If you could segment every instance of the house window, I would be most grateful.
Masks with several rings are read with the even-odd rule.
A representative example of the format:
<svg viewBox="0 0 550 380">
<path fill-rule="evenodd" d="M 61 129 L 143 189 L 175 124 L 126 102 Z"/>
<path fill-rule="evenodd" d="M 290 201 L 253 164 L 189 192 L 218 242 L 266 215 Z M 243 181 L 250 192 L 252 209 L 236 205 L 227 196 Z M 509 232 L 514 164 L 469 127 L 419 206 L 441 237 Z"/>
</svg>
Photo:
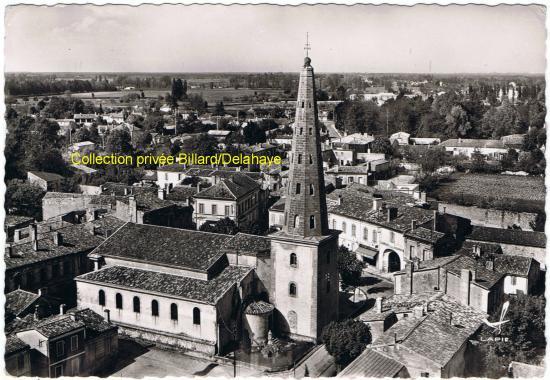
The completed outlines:
<svg viewBox="0 0 550 380">
<path fill-rule="evenodd" d="M 297 295 L 297 285 L 293 282 L 292 281 L 289 285 L 289 295 L 292 297 L 296 297 Z"/>
<path fill-rule="evenodd" d="M 201 313 L 199 308 L 195 307 L 193 310 L 193 324 L 196 325 L 200 325 L 201 323 Z"/>
<path fill-rule="evenodd" d="M 230 214 L 230 206 L 226 205 L 225 208 L 225 216 L 229 216 Z"/>
<path fill-rule="evenodd" d="M 156 300 L 152 300 L 151 307 L 151 312 L 152 316 L 158 317 L 159 315 L 159 308 L 158 301 Z"/>
<path fill-rule="evenodd" d="M 304 134 L 303 133 L 303 128 L 300 128 L 300 135 Z"/>
<path fill-rule="evenodd" d="M 295 194 L 300 194 L 301 192 L 301 184 L 299 183 L 296 184 L 296 189 Z"/>
<path fill-rule="evenodd" d="M 363 230 L 363 239 L 364 241 L 368 241 L 368 230 L 365 226 Z"/>
<path fill-rule="evenodd" d="M 332 228 L 335 229 L 336 229 L 336 221 L 334 218 L 332 221 Z"/>
<path fill-rule="evenodd" d="M 123 299 L 121 294 L 119 293 L 117 293 L 115 297 L 116 304 L 116 308 L 118 309 L 122 309 L 123 307 Z"/>
<path fill-rule="evenodd" d="M 135 296 L 133 298 L 133 311 L 136 313 L 140 313 L 140 301 L 139 297 Z"/>
<path fill-rule="evenodd" d="M 515 276 L 511 276 L 511 285 L 515 286 L 516 284 L 517 286 L 517 278 Z"/>
<path fill-rule="evenodd" d="M 312 135 L 312 128 L 309 128 L 309 135 Z"/>
<path fill-rule="evenodd" d="M 295 253 L 291 253 L 290 256 L 290 266 L 292 267 L 296 267 L 297 265 L 297 255 Z"/>
<path fill-rule="evenodd" d="M 349 178 L 348 176 L 348 183 L 353 183 L 354 182 L 354 178 L 350 176 Z"/>
<path fill-rule="evenodd" d="M 204 213 L 204 204 L 200 203 L 199 204 L 199 213 L 202 213 L 200 214 Z"/>
<path fill-rule="evenodd" d="M 316 228 L 315 227 L 315 216 L 313 215 L 310 216 L 309 225 L 310 229 Z"/>
<path fill-rule="evenodd" d="M 98 302 L 100 306 L 105 306 L 105 292 L 103 290 L 99 290 L 98 297 Z"/>
<path fill-rule="evenodd" d="M 309 193 L 310 195 L 314 195 L 314 188 L 313 184 L 310 184 L 309 189 Z"/>
<path fill-rule="evenodd" d="M 342 230 L 345 234 L 346 232 L 346 228 L 347 230 L 346 224 L 347 223 L 343 221 L 342 224 Z"/>
<path fill-rule="evenodd" d="M 390 231 L 390 242 L 393 243 L 395 242 L 395 235 L 393 231 Z"/>
<path fill-rule="evenodd" d="M 65 352 L 64 349 L 64 345 L 65 345 L 64 341 L 58 341 L 56 344 L 56 353 L 58 357 L 63 356 Z"/>
<path fill-rule="evenodd" d="M 298 154 L 298 164 L 301 164 L 302 162 L 302 154 Z"/>
<path fill-rule="evenodd" d="M 356 226 L 357 225 L 353 224 L 351 226 L 351 233 L 352 237 L 355 237 L 356 235 Z"/>
<path fill-rule="evenodd" d="M 211 208 L 212 211 L 212 215 L 217 215 L 217 205 L 212 205 Z"/>
<path fill-rule="evenodd" d="M 76 335 L 71 337 L 71 351 L 76 351 L 78 348 L 78 336 Z"/>
<path fill-rule="evenodd" d="M 412 259 L 416 257 L 415 251 L 415 247 L 414 246 L 410 246 L 410 259 Z"/>
<path fill-rule="evenodd" d="M 421 377 L 429 377 L 429 373 L 427 372 L 421 372 Z"/>
<path fill-rule="evenodd" d="M 75 358 L 70 361 L 71 365 L 72 376 L 78 376 L 80 373 L 80 357 L 76 357 L 78 358 Z"/>
<path fill-rule="evenodd" d="M 170 307 L 170 310 L 171 320 L 176 321 L 178 320 L 178 308 L 176 304 L 174 303 L 172 303 Z"/>
<path fill-rule="evenodd" d="M 377 243 L 377 231 L 375 230 L 373 230 L 372 235 L 372 239 L 374 243 Z"/>
</svg>

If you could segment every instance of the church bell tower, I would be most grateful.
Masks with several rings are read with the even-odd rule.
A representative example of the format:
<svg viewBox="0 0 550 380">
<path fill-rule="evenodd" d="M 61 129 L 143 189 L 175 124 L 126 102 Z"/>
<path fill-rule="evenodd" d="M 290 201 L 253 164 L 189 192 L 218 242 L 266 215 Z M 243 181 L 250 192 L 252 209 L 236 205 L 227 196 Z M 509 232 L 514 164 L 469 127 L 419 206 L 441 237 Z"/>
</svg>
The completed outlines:
<svg viewBox="0 0 550 380">
<path fill-rule="evenodd" d="M 273 262 L 271 293 L 271 300 L 277 310 L 275 322 L 279 332 L 294 339 L 317 342 L 325 325 L 338 318 L 338 291 L 339 287 L 337 265 L 338 232 L 329 230 L 323 171 L 317 106 L 315 96 L 315 84 L 314 71 L 308 54 L 309 44 L 307 42 L 304 63 L 300 74 L 292 141 L 292 148 L 289 154 L 290 170 L 285 196 L 284 224 L 282 230 L 271 235 L 271 255 Z"/>
</svg>

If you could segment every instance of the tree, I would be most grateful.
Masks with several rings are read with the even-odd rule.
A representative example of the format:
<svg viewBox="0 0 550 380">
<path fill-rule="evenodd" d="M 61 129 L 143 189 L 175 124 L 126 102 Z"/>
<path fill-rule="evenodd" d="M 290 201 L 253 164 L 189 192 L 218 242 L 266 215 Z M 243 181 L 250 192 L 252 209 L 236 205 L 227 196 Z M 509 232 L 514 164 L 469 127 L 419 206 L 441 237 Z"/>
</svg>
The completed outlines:
<svg viewBox="0 0 550 380">
<path fill-rule="evenodd" d="M 427 150 L 422 156 L 419 160 L 419 164 L 420 164 L 424 172 L 432 173 L 439 168 L 445 164 L 445 160 L 446 156 L 445 150 L 442 148 L 435 147 Z"/>
<path fill-rule="evenodd" d="M 6 213 L 12 211 L 18 214 L 32 217 L 39 220 L 42 220 L 42 199 L 46 192 L 40 187 L 21 180 L 11 180 L 7 182 L 5 198 L 5 207 Z"/>
<path fill-rule="evenodd" d="M 340 278 L 343 284 L 347 286 L 355 286 L 359 285 L 364 265 L 361 261 L 356 258 L 355 254 L 351 253 L 348 248 L 344 246 L 340 246 L 337 253 L 338 257 L 338 267 Z"/>
<path fill-rule="evenodd" d="M 330 322 L 323 330 L 321 337 L 329 354 L 333 356 L 337 364 L 341 366 L 345 366 L 355 359 L 366 347 L 370 343 L 372 339 L 369 326 L 362 322 L 352 319 L 348 319 L 340 322 Z"/>
<path fill-rule="evenodd" d="M 214 112 L 213 113 L 214 116 L 224 116 L 225 114 L 224 105 L 222 101 L 216 103 Z"/>
<path fill-rule="evenodd" d="M 243 134 L 246 144 L 254 144 L 266 142 L 266 133 L 257 123 L 253 122 L 248 122 L 246 126 L 243 129 Z"/>
<path fill-rule="evenodd" d="M 376 137 L 372 143 L 371 147 L 371 151 L 374 153 L 383 153 L 387 155 L 393 155 L 393 148 L 390 141 L 387 137 Z"/>
<path fill-rule="evenodd" d="M 235 235 L 239 230 L 236 224 L 233 220 L 228 217 L 217 221 L 213 224 L 207 223 L 203 224 L 199 229 L 201 231 L 218 233 L 222 234 Z"/>
<path fill-rule="evenodd" d="M 475 173 L 479 172 L 483 172 L 486 170 L 487 164 L 485 160 L 485 156 L 478 151 L 474 151 L 474 152 L 471 157 L 471 171 Z"/>
<path fill-rule="evenodd" d="M 105 146 L 106 152 L 110 153 L 122 155 L 130 155 L 134 154 L 133 149 L 131 142 L 131 137 L 127 130 L 114 130 L 108 137 Z"/>
</svg>

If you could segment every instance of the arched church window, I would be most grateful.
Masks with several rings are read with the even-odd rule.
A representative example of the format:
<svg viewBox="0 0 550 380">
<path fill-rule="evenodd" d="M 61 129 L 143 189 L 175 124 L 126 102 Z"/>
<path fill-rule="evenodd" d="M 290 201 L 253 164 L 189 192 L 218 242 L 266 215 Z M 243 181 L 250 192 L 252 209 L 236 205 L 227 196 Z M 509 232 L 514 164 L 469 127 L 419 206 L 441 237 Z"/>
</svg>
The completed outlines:
<svg viewBox="0 0 550 380">
<path fill-rule="evenodd" d="M 174 303 L 173 302 L 170 306 L 170 310 L 171 320 L 176 321 L 178 320 L 178 306 Z"/>
<path fill-rule="evenodd" d="M 195 307 L 193 310 L 193 324 L 196 325 L 200 325 L 201 323 L 201 312 L 199 308 Z"/>
<path fill-rule="evenodd" d="M 99 290 L 98 298 L 98 302 L 100 306 L 105 306 L 105 292 L 103 290 Z"/>
<path fill-rule="evenodd" d="M 151 306 L 151 310 L 152 316 L 154 316 L 158 317 L 159 315 L 159 305 L 157 300 L 152 300 Z"/>
<path fill-rule="evenodd" d="M 303 101 L 302 100 L 301 108 L 304 108 L 305 106 L 305 102 Z"/>
<path fill-rule="evenodd" d="M 298 154 L 298 164 L 301 164 L 302 162 L 302 154 Z"/>
<path fill-rule="evenodd" d="M 120 293 L 116 293 L 115 300 L 117 310 L 118 309 L 122 309 L 123 307 L 123 299 L 121 294 Z"/>
<path fill-rule="evenodd" d="M 303 133 L 303 128 L 300 128 L 300 135 L 304 134 Z"/>
<path fill-rule="evenodd" d="M 299 217 L 300 216 L 296 215 L 294 217 L 294 228 L 297 228 L 299 225 Z"/>
<path fill-rule="evenodd" d="M 135 296 L 133 298 L 133 311 L 136 313 L 140 313 L 140 301 L 139 297 Z"/>
<path fill-rule="evenodd" d="M 309 158 L 309 164 L 313 164 L 313 157 L 310 153 Z"/>
<path fill-rule="evenodd" d="M 309 225 L 310 229 L 316 228 L 315 227 L 315 216 L 313 215 L 310 216 Z"/>
<path fill-rule="evenodd" d="M 294 193 L 299 194 L 301 193 L 301 185 L 302 184 L 298 183 L 296 185 L 296 192 Z"/>
<path fill-rule="evenodd" d="M 309 189 L 309 193 L 310 195 L 314 195 L 314 185 L 312 184 L 310 184 Z"/>
<path fill-rule="evenodd" d="M 290 256 L 290 266 L 292 267 L 296 267 L 297 265 L 297 255 L 295 253 L 291 253 Z"/>
<path fill-rule="evenodd" d="M 296 283 L 292 282 L 290 282 L 289 285 L 289 295 L 292 297 L 296 297 L 297 295 L 297 287 Z"/>
</svg>

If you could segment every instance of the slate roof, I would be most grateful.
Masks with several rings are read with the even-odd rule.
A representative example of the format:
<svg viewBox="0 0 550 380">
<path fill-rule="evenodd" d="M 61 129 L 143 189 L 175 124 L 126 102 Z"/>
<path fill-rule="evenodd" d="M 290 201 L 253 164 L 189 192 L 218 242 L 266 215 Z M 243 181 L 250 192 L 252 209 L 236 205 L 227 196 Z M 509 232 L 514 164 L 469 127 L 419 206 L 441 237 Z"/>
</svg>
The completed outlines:
<svg viewBox="0 0 550 380">
<path fill-rule="evenodd" d="M 33 303 L 41 297 L 39 295 L 34 293 L 19 289 L 18 289 L 6 294 L 5 309 L 6 313 L 11 313 L 15 316 L 17 316 L 26 309 Z"/>
<path fill-rule="evenodd" d="M 77 281 L 99 283 L 108 286 L 127 288 L 137 291 L 141 291 L 152 292 L 205 303 L 215 305 L 220 297 L 232 286 L 244 278 L 253 269 L 248 267 L 228 266 L 214 278 L 209 280 L 204 280 L 158 272 L 144 270 L 140 269 L 117 266 L 107 266 L 99 270 L 76 277 Z"/>
<path fill-rule="evenodd" d="M 223 255 L 222 248 L 233 236 L 226 235 L 151 225 L 146 225 L 127 223 L 92 252 L 96 255 L 122 258 L 127 260 L 153 263 L 202 271 L 206 270 L 217 261 Z"/>
<path fill-rule="evenodd" d="M 26 241 L 21 243 L 16 243 L 12 245 L 13 254 L 12 258 L 5 255 L 4 259 L 7 270 L 21 267 L 27 265 L 46 260 L 71 254 L 91 250 L 98 246 L 105 239 L 98 235 L 94 235 L 88 230 L 87 223 L 71 225 L 55 230 L 55 231 L 61 233 L 63 240 L 63 245 L 59 246 L 55 244 L 51 233 L 44 234 L 38 238 L 38 250 L 34 251 L 30 239 L 26 239 Z"/>
<path fill-rule="evenodd" d="M 10 335 L 6 337 L 5 352 L 4 357 L 8 356 L 25 350 L 30 348 L 30 346 L 18 338 L 18 337 L 14 335 Z"/>
<path fill-rule="evenodd" d="M 36 176 L 45 181 L 49 182 L 62 180 L 64 177 L 56 173 L 45 172 L 41 171 L 30 171 L 28 172 Z"/>
<path fill-rule="evenodd" d="M 471 234 L 466 237 L 470 240 L 482 241 L 516 245 L 542 248 L 546 248 L 546 237 L 544 232 L 539 232 L 497 228 L 478 226 L 473 226 Z"/>
<path fill-rule="evenodd" d="M 476 259 L 463 255 L 459 255 L 456 260 L 454 260 L 443 266 L 447 271 L 460 276 L 461 273 L 461 269 L 468 269 L 471 271 L 475 271 L 475 283 L 486 289 L 491 289 L 504 275 L 504 274 L 495 270 L 490 270 L 486 269 L 484 262 L 478 261 Z"/>
<path fill-rule="evenodd" d="M 230 238 L 225 244 L 224 248 L 228 250 L 235 251 L 250 253 L 270 252 L 271 247 L 270 238 L 262 236 L 247 234 L 240 232 Z"/>
<path fill-rule="evenodd" d="M 396 360 L 380 352 L 370 349 L 366 349 L 350 364 L 336 376 L 350 378 L 354 377 L 379 378 L 394 377 L 403 369 L 404 365 Z"/>
<path fill-rule="evenodd" d="M 5 217 L 4 224 L 6 226 L 16 226 L 21 224 L 33 222 L 34 218 L 26 216 L 20 215 L 7 214 Z"/>
</svg>

